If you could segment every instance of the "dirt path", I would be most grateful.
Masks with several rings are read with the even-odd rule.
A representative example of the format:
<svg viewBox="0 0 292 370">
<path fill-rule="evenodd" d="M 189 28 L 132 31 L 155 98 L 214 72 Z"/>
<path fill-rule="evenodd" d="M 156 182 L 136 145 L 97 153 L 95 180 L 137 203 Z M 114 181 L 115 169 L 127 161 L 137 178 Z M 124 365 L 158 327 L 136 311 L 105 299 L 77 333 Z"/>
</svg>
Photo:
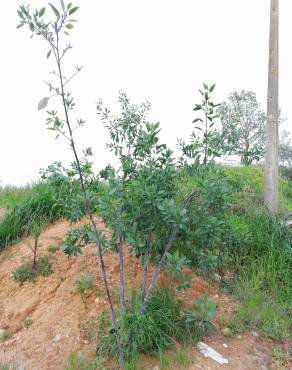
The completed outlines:
<svg viewBox="0 0 292 370">
<path fill-rule="evenodd" d="M 4 251 L 0 256 L 0 328 L 10 335 L 0 346 L 0 364 L 5 362 L 14 365 L 17 369 L 28 370 L 64 370 L 70 352 L 79 351 L 91 356 L 95 351 L 95 344 L 88 341 L 84 334 L 84 324 L 98 313 L 108 308 L 103 293 L 103 287 L 96 255 L 92 247 L 86 247 L 83 254 L 69 259 L 62 251 L 63 241 L 69 225 L 66 221 L 60 221 L 48 227 L 42 234 L 40 240 L 40 254 L 48 254 L 48 248 L 52 245 L 59 245 L 61 249 L 51 256 L 53 267 L 53 274 L 46 278 L 39 277 L 36 284 L 25 283 L 22 287 L 11 278 L 11 273 L 22 261 L 31 257 L 31 252 L 28 246 L 32 243 L 32 239 L 28 238 Z M 191 360 L 187 366 L 179 367 L 173 359 L 174 353 L 168 355 L 171 363 L 169 369 L 211 369 L 256 370 L 273 368 L 272 355 L 275 344 L 247 333 L 239 339 L 225 337 L 218 333 L 203 340 L 230 360 L 228 365 L 218 365 L 213 361 L 205 358 L 193 348 L 186 349 L 188 356 Z M 219 303 L 218 317 L 223 314 L 226 319 L 231 317 L 237 305 L 233 299 L 220 293 L 216 287 L 209 286 L 208 282 L 195 275 L 192 279 L 192 287 L 185 293 L 181 293 L 181 297 L 187 305 L 201 294 L 207 294 Z M 95 275 L 95 289 L 84 301 L 74 286 L 75 279 L 86 272 Z M 127 252 L 126 257 L 126 274 L 129 287 L 138 287 L 141 280 L 139 262 Z M 114 301 L 118 299 L 117 289 L 118 271 L 117 256 L 110 253 L 106 256 L 106 263 L 109 268 L 109 280 L 113 290 Z M 153 369 L 158 365 L 156 360 L 147 359 L 145 363 L 141 364 L 141 369 Z M 172 285 L 167 276 L 161 275 L 160 285 Z M 29 321 L 31 326 L 24 328 Z"/>
</svg>

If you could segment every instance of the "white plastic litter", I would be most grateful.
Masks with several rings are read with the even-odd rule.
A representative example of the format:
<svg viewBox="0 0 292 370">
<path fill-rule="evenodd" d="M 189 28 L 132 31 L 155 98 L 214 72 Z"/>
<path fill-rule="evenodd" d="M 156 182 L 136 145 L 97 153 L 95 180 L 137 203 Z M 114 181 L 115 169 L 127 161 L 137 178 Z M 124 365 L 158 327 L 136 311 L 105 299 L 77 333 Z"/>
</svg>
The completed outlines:
<svg viewBox="0 0 292 370">
<path fill-rule="evenodd" d="M 208 357 L 220 364 L 226 364 L 228 363 L 228 359 L 225 358 L 219 353 L 205 343 L 203 342 L 198 342 L 197 347 L 200 352 L 205 356 L 203 357 Z"/>
</svg>

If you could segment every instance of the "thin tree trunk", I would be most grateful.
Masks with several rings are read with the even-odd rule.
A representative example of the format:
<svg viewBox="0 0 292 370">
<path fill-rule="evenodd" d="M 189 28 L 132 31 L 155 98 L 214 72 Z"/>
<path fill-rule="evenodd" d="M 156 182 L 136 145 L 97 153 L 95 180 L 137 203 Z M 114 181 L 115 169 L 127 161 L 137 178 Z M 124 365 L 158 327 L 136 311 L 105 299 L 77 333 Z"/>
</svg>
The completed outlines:
<svg viewBox="0 0 292 370">
<path fill-rule="evenodd" d="M 125 296 L 125 289 L 124 270 L 124 243 L 122 235 L 121 237 L 120 235 L 118 245 L 119 250 L 119 254 L 120 274 L 120 301 L 121 313 L 125 313 L 126 309 Z"/>
<path fill-rule="evenodd" d="M 278 212 L 278 148 L 279 144 L 278 125 L 278 82 L 279 60 L 279 0 L 271 0 L 270 17 L 270 29 L 269 52 L 268 92 L 267 105 L 266 145 L 265 164 L 265 191 L 264 195 L 265 203 L 270 212 L 274 213 L 274 214 Z"/>
<path fill-rule="evenodd" d="M 145 311 L 147 307 L 148 302 L 154 287 L 157 281 L 160 272 L 166 259 L 167 254 L 173 245 L 173 244 L 176 239 L 179 232 L 179 228 L 177 227 L 176 227 L 171 234 L 165 247 L 162 255 L 154 272 L 148 289 L 146 292 L 145 297 L 143 302 L 142 300 L 141 311 L 142 315 Z M 196 193 L 196 189 L 192 192 L 191 192 L 185 201 L 183 207 L 183 209 L 188 209 L 189 205 L 190 205 L 193 198 Z"/>
<path fill-rule="evenodd" d="M 105 289 L 110 308 L 113 324 L 115 331 L 119 357 L 119 365 L 121 370 L 124 370 L 125 368 L 124 352 L 119 332 L 119 328 L 116 315 L 113 304 L 109 288 L 105 265 L 104 262 L 102 249 L 96 224 L 93 217 L 90 207 L 80 163 L 75 144 L 73 136 L 73 132 L 70 124 L 67 107 L 66 105 L 64 88 L 63 77 L 59 52 L 59 48 L 58 41 L 59 43 L 58 32 L 56 33 L 57 41 L 57 45 L 56 50 L 53 49 L 57 63 L 60 81 L 61 94 L 65 117 L 66 122 L 70 137 L 70 141 L 72 149 L 74 154 L 76 166 L 78 171 L 81 188 L 83 194 L 84 200 L 84 207 L 87 215 L 88 215 L 95 237 L 96 245 L 98 252 L 102 275 Z"/>
</svg>

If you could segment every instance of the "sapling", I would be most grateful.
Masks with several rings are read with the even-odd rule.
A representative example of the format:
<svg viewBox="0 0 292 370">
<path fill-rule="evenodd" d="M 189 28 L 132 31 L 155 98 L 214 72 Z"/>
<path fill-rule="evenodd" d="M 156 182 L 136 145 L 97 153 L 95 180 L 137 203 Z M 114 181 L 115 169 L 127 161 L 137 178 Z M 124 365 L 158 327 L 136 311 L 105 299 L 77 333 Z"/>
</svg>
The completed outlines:
<svg viewBox="0 0 292 370">
<path fill-rule="evenodd" d="M 85 121 L 82 119 L 76 120 L 76 126 L 73 126 L 70 116 L 70 112 L 74 109 L 75 103 L 71 94 L 67 89 L 68 85 L 75 76 L 81 71 L 82 67 L 76 66 L 70 77 L 66 78 L 63 73 L 63 59 L 67 53 L 72 47 L 70 43 L 62 46 L 61 41 L 63 33 L 67 35 L 72 28 L 75 20 L 70 17 L 80 8 L 71 3 L 65 4 L 63 0 L 60 0 L 61 10 L 49 2 L 49 5 L 54 15 L 54 20 L 47 22 L 44 19 L 46 8 L 36 9 L 32 14 L 29 6 L 21 5 L 17 11 L 20 18 L 19 28 L 27 25 L 32 35 L 40 36 L 45 40 L 49 47 L 47 54 L 47 58 L 53 56 L 56 64 L 57 70 L 52 73 L 58 78 L 58 85 L 56 86 L 50 82 L 46 82 L 52 95 L 41 100 L 38 105 L 39 110 L 46 108 L 50 99 L 54 96 L 60 97 L 62 103 L 64 118 L 62 118 L 57 111 L 52 110 L 48 112 L 47 124 L 49 129 L 55 131 L 57 135 L 56 137 L 62 136 L 69 141 L 74 157 L 74 162 L 79 179 L 82 193 L 84 198 L 84 207 L 91 223 L 93 237 L 95 241 L 98 252 L 103 280 L 107 297 L 109 304 L 114 327 L 116 335 L 117 346 L 119 354 L 119 364 L 121 369 L 125 369 L 123 350 L 120 338 L 119 328 L 109 288 L 105 265 L 103 257 L 100 233 L 94 220 L 91 208 L 89 202 L 83 170 L 83 163 L 88 164 L 87 157 L 93 154 L 90 148 L 86 148 L 84 152 L 85 158 L 82 160 L 77 151 L 74 136 L 74 129 L 84 125 Z"/>
</svg>

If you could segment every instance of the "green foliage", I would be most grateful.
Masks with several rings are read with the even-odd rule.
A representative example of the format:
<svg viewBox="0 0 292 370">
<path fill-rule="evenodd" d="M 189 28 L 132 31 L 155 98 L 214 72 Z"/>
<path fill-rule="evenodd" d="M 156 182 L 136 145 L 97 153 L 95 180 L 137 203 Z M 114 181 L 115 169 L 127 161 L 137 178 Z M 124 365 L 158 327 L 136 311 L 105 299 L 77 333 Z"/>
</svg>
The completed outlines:
<svg viewBox="0 0 292 370">
<path fill-rule="evenodd" d="M 188 265 L 191 262 L 177 250 L 173 253 L 167 253 L 167 258 L 165 266 L 166 271 L 167 271 L 172 278 L 177 279 L 184 278 L 185 276 L 182 271 L 184 266 Z"/>
<path fill-rule="evenodd" d="M 4 186 L 6 187 L 0 187 L 0 207 L 2 208 L 6 208 L 10 209 L 14 207 L 22 201 L 31 191 L 31 187 L 28 186 L 26 187 Z"/>
<path fill-rule="evenodd" d="M 35 283 L 37 276 L 41 276 L 45 277 L 50 275 L 52 272 L 52 265 L 47 256 L 42 256 L 37 260 L 37 264 L 35 270 L 33 267 L 33 262 L 31 261 L 22 264 L 12 272 L 12 276 L 14 280 L 19 282 L 21 286 L 25 281 L 30 281 Z"/>
<path fill-rule="evenodd" d="M 49 245 L 48 252 L 52 254 L 53 254 L 60 250 L 60 247 L 56 245 L 51 245 L 50 247 Z"/>
<path fill-rule="evenodd" d="M 140 352 L 149 355 L 163 353 L 165 349 L 172 347 L 176 341 L 190 343 L 196 343 L 202 336 L 206 334 L 211 327 L 209 320 L 213 319 L 215 306 L 205 298 L 200 299 L 194 303 L 194 310 L 197 310 L 197 316 L 196 311 L 184 309 L 181 302 L 176 300 L 173 294 L 167 290 L 157 290 L 150 299 L 150 300 L 144 315 L 141 315 L 140 308 L 141 303 L 139 296 L 135 295 L 133 297 L 131 310 L 124 314 L 121 320 L 121 336 L 124 343 L 126 358 L 130 360 L 134 355 L 134 359 Z M 116 354 L 116 349 L 112 329 L 108 336 L 102 339 L 99 347 L 101 354 L 106 354 L 112 356 Z"/>
<path fill-rule="evenodd" d="M 176 352 L 173 358 L 175 363 L 176 363 L 180 366 L 184 366 L 185 367 L 189 365 L 191 361 L 190 360 L 189 356 L 185 350 L 181 349 L 180 350 Z"/>
<path fill-rule="evenodd" d="M 186 144 L 183 140 L 179 140 L 179 146 L 182 152 L 182 156 L 180 159 L 180 163 L 187 164 L 187 161 L 183 158 L 191 159 L 198 163 L 203 157 L 203 163 L 205 164 L 217 157 L 219 157 L 228 150 L 228 144 L 218 127 L 216 129 L 216 120 L 219 116 L 218 111 L 220 104 L 214 104 L 211 98 L 211 95 L 215 87 L 215 84 L 209 86 L 204 83 L 203 88 L 198 90 L 202 97 L 202 101 L 200 104 L 196 104 L 193 110 L 201 114 L 201 117 L 196 118 L 192 121 L 195 123 L 194 130 L 191 135 L 190 140 L 190 144 Z"/>
<path fill-rule="evenodd" d="M 24 320 L 23 325 L 27 330 L 31 325 L 32 327 L 33 322 L 34 321 L 30 318 L 29 318 L 25 320 Z"/>
<path fill-rule="evenodd" d="M 176 248 L 191 261 L 191 265 L 198 267 L 204 271 L 211 271 L 218 268 L 223 262 L 224 252 L 227 247 L 225 237 L 228 227 L 227 212 L 231 207 L 231 189 L 226 178 L 221 168 L 211 163 L 207 165 L 199 165 L 191 167 L 186 170 L 182 170 L 177 185 L 178 191 L 187 192 L 189 188 L 196 188 L 199 194 L 192 203 L 189 209 L 188 216 L 188 227 L 182 233 L 180 238 L 176 244 Z"/>
<path fill-rule="evenodd" d="M 2 332 L 1 330 L 0 339 L 0 343 L 4 342 L 11 337 L 11 334 L 9 330 L 3 330 Z"/>
<path fill-rule="evenodd" d="M 36 224 L 41 224 L 44 226 L 57 220 L 65 215 L 64 209 L 60 203 L 58 202 L 60 194 L 57 188 L 50 187 L 45 183 L 40 183 L 32 188 L 29 193 L 8 212 L 0 222 L 0 251 L 12 244 L 18 241 L 21 237 L 25 237 L 31 233 Z"/>
<path fill-rule="evenodd" d="M 96 358 L 92 360 L 88 360 L 84 355 L 80 354 L 77 352 L 71 352 L 69 356 L 68 362 L 65 368 L 65 370 L 102 370 L 105 368 L 103 367 L 104 359 L 102 358 Z"/>
<path fill-rule="evenodd" d="M 83 295 L 85 292 L 93 289 L 94 280 L 94 276 L 90 274 L 86 274 L 81 276 L 76 279 L 74 284 L 81 294 Z"/>
</svg>

